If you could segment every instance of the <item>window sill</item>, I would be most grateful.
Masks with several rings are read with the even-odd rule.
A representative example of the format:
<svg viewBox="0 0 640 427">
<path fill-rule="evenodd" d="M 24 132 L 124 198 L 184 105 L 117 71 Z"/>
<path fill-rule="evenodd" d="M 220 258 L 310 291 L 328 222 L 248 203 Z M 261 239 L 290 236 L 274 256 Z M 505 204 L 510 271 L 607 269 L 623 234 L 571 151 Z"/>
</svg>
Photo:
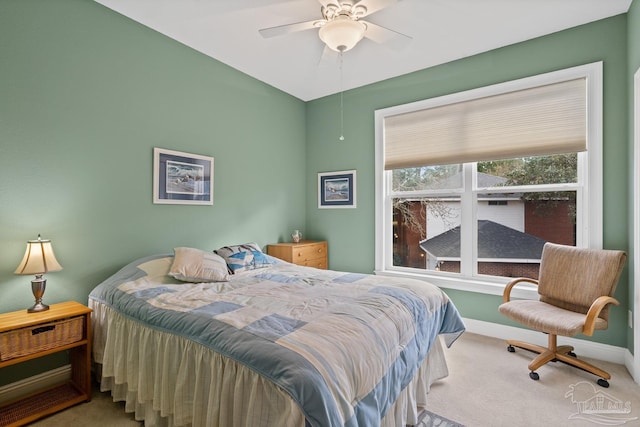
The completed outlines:
<svg viewBox="0 0 640 427">
<path fill-rule="evenodd" d="M 444 289 L 450 289 L 492 295 L 502 296 L 504 289 L 510 278 L 505 278 L 504 282 L 490 281 L 484 281 L 476 278 L 454 277 L 449 277 L 438 275 L 424 274 L 406 271 L 386 270 L 375 270 L 374 273 L 380 276 L 385 276 L 415 279 L 430 283 Z M 535 285 L 524 283 L 520 283 L 511 291 L 511 297 L 517 299 L 532 299 L 537 300 L 539 296 Z"/>
</svg>

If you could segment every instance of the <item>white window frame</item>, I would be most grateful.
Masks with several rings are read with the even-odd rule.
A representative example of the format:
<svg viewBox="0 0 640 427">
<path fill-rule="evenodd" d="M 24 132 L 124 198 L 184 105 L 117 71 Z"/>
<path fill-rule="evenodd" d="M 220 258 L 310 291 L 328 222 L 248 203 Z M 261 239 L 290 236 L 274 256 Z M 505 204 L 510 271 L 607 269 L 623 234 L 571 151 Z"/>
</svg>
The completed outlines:
<svg viewBox="0 0 640 427">
<path fill-rule="evenodd" d="M 475 217 L 477 194 L 487 190 L 473 186 L 472 164 L 463 164 L 465 187 L 474 189 L 462 201 L 462 221 L 472 225 L 474 232 L 461 234 L 461 257 L 472 260 L 472 270 L 459 273 L 450 273 L 393 266 L 392 212 L 391 171 L 384 171 L 384 121 L 386 117 L 473 99 L 579 78 L 586 78 L 587 92 L 587 151 L 578 154 L 578 181 L 582 183 L 577 195 L 578 206 L 585 206 L 579 212 L 576 225 L 577 245 L 594 248 L 602 248 L 602 190 L 603 186 L 602 157 L 602 61 L 466 91 L 387 108 L 375 110 L 375 274 L 410 277 L 424 280 L 444 288 L 498 295 L 502 295 L 504 287 L 510 278 L 476 275 L 476 225 L 471 218 Z M 537 296 L 535 286 L 518 286 L 512 295 L 518 298 L 533 298 Z"/>
</svg>

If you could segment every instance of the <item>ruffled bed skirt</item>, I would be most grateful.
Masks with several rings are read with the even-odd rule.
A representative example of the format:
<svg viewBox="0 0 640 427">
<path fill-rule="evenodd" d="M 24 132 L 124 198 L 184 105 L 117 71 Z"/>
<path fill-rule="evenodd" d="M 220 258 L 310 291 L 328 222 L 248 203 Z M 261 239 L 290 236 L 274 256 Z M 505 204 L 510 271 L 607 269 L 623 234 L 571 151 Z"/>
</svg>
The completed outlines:
<svg viewBox="0 0 640 427">
<path fill-rule="evenodd" d="M 114 401 L 125 401 L 125 411 L 135 413 L 136 420 L 144 421 L 145 426 L 171 427 L 188 426 L 253 427 L 262 426 L 305 427 L 305 417 L 300 408 L 285 391 L 248 368 L 197 343 L 185 338 L 147 327 L 132 319 L 125 317 L 103 304 L 90 300 L 89 305 L 93 310 L 93 356 L 101 392 L 110 391 Z M 438 338 L 415 378 L 403 391 L 381 423 L 381 427 L 393 427 L 417 424 L 419 411 L 425 406 L 427 394 L 433 382 L 449 375 L 441 344 Z"/>
</svg>

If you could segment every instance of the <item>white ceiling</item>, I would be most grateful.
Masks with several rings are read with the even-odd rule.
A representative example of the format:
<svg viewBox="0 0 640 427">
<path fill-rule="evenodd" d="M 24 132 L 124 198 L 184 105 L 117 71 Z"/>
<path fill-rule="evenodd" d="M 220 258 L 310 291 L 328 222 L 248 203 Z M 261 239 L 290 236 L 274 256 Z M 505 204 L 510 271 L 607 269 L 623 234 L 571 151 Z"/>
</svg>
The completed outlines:
<svg viewBox="0 0 640 427">
<path fill-rule="evenodd" d="M 310 100 L 411 72 L 626 12 L 632 0 L 403 0 L 365 18 L 365 20 L 410 36 L 409 42 L 378 44 L 365 38 L 353 49 L 343 54 L 341 79 L 339 55 L 323 56 L 323 45 L 315 29 L 266 39 L 258 33 L 258 29 L 321 18 L 319 0 L 94 0 L 138 22 L 266 83 L 305 101 Z"/>
</svg>

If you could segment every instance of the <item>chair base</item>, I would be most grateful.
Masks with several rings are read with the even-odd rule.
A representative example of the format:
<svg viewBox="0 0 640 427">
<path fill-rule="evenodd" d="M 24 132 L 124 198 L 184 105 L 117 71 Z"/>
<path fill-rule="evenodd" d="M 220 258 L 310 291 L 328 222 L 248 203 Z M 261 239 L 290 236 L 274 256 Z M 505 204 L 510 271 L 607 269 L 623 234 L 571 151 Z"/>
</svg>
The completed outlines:
<svg viewBox="0 0 640 427">
<path fill-rule="evenodd" d="M 548 347 L 545 347 L 529 343 L 515 340 L 507 340 L 508 346 L 521 348 L 539 354 L 531 362 L 528 367 L 532 374 L 530 378 L 535 379 L 539 378 L 535 372 L 538 368 L 551 361 L 559 361 L 593 374 L 601 378 L 597 383 L 604 387 L 608 387 L 608 383 L 606 380 L 610 379 L 611 375 L 607 372 L 583 360 L 577 359 L 572 346 L 565 345 L 561 346 L 557 346 L 557 336 L 552 334 L 548 334 L 549 343 Z"/>
</svg>

